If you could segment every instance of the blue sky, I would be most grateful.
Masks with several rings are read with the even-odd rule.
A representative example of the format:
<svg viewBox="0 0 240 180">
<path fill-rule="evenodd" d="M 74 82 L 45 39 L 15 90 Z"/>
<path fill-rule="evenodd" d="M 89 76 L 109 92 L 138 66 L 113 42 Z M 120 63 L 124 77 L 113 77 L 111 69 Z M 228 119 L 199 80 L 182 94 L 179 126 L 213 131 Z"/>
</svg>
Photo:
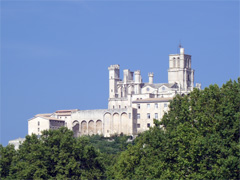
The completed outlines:
<svg viewBox="0 0 240 180">
<path fill-rule="evenodd" d="M 140 70 L 144 81 L 148 81 L 147 72 L 154 72 L 154 81 L 161 83 L 167 82 L 168 55 L 177 53 L 177 48 L 180 40 L 187 54 L 192 54 L 192 66 L 195 71 L 195 82 L 201 82 L 203 88 L 213 84 L 221 85 L 230 79 L 236 80 L 239 75 L 239 1 L 110 1 L 17 1 L 10 1 L 2 0 L 1 5 L 1 144 L 6 145 L 9 140 L 27 136 L 27 121 L 36 114 L 53 112 L 60 109 L 102 109 L 107 108 L 108 98 L 108 66 L 112 64 L 120 64 L 121 74 L 123 69 Z"/>
</svg>

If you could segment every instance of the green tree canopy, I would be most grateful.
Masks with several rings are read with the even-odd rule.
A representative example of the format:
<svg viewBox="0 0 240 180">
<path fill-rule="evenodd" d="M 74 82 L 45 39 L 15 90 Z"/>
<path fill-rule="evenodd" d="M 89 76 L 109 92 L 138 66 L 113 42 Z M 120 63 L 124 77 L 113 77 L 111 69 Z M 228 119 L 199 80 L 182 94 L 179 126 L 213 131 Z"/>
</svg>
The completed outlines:
<svg viewBox="0 0 240 180">
<path fill-rule="evenodd" d="M 8 145 L 5 147 L 4 148 L 1 144 L 0 147 L 0 177 L 3 178 L 7 177 L 9 174 L 10 168 L 13 158 L 16 154 L 16 152 L 14 148 L 14 145 Z"/>
<path fill-rule="evenodd" d="M 157 179 L 155 178 L 165 179 L 239 179 L 239 167 L 240 148 L 239 144 L 240 106 L 240 78 L 237 83 L 230 80 L 220 88 L 216 85 L 211 85 L 210 87 L 203 90 L 194 89 L 190 94 L 183 97 L 179 96 L 175 97 L 170 104 L 170 111 L 165 114 L 161 122 L 155 120 L 155 126 L 138 137 L 135 145 L 130 145 L 126 151 L 122 152 L 117 162 L 112 169 L 112 178 L 121 179 Z"/>
<path fill-rule="evenodd" d="M 1 176 L 13 179 L 66 179 L 70 178 L 73 179 L 102 179 L 104 176 L 104 172 L 105 170 L 98 152 L 95 149 L 89 142 L 86 137 L 76 138 L 73 137 L 73 132 L 65 128 L 61 128 L 58 130 L 53 130 L 43 131 L 41 136 L 39 139 L 36 135 L 26 136 L 26 139 L 20 147 L 15 156 L 13 156 L 9 172 L 9 176 Z M 1 165 L 3 163 L 1 159 Z"/>
</svg>

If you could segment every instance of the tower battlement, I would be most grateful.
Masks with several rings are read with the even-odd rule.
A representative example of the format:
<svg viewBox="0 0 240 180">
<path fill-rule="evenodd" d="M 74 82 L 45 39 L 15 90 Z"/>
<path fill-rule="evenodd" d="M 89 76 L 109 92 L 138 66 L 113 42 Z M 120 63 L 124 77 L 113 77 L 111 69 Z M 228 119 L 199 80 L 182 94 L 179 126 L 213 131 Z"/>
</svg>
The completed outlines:
<svg viewBox="0 0 240 180">
<path fill-rule="evenodd" d="M 120 65 L 118 64 L 114 64 L 116 65 L 110 65 L 110 67 L 108 67 L 108 70 L 120 69 Z"/>
<path fill-rule="evenodd" d="M 134 72 L 135 75 L 140 75 L 141 73 L 141 71 L 139 70 L 137 70 L 135 71 Z"/>
<path fill-rule="evenodd" d="M 153 78 L 154 74 L 155 73 L 151 72 L 147 74 L 149 75 L 147 76 L 152 76 Z"/>
</svg>

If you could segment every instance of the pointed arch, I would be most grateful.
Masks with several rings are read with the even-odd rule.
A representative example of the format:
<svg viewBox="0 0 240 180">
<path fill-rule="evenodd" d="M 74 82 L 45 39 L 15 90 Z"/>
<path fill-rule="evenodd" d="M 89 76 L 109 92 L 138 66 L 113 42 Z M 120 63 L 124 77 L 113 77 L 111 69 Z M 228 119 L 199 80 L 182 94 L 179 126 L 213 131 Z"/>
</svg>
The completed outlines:
<svg viewBox="0 0 240 180">
<path fill-rule="evenodd" d="M 102 121 L 103 120 L 97 120 L 96 123 L 96 134 L 100 134 L 99 135 L 103 134 Z"/>
<path fill-rule="evenodd" d="M 88 134 L 87 129 L 87 123 L 84 119 L 81 123 L 81 135 L 87 135 Z"/>
<path fill-rule="evenodd" d="M 125 112 L 121 114 L 121 133 L 125 134 L 129 134 L 130 132 L 129 131 L 130 127 L 130 123 L 128 123 L 132 121 L 129 121 L 128 117 L 126 112 Z"/>
<path fill-rule="evenodd" d="M 94 121 L 92 120 L 91 119 L 88 123 L 88 135 L 92 135 L 96 133 L 95 132 Z"/>
<path fill-rule="evenodd" d="M 72 124 L 72 128 L 74 135 L 74 137 L 79 137 L 80 135 L 80 130 L 79 132 L 80 128 L 79 130 L 80 125 L 79 127 L 79 121 L 78 120 L 74 120 Z"/>
<path fill-rule="evenodd" d="M 112 119 L 113 127 L 113 134 L 119 134 L 120 124 L 120 117 L 118 113 L 114 113 L 113 116 L 113 121 Z"/>
<path fill-rule="evenodd" d="M 110 137 L 111 133 L 111 114 L 107 112 L 107 113 L 104 114 L 104 118 L 103 121 L 104 123 L 103 128 L 104 136 L 109 137 Z"/>
</svg>

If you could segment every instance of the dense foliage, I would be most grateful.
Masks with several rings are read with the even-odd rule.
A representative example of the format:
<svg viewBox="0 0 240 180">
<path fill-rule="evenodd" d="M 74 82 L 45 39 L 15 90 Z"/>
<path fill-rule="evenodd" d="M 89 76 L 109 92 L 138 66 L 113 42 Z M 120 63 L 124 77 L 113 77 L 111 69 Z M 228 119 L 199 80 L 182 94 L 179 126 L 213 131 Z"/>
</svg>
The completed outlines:
<svg viewBox="0 0 240 180">
<path fill-rule="evenodd" d="M 165 114 L 161 122 L 154 120 L 155 126 L 138 136 L 133 143 L 128 143 L 130 137 L 124 136 L 105 138 L 101 136 L 92 136 L 77 138 L 73 138 L 73 132 L 65 128 L 57 130 L 44 131 L 42 136 L 38 139 L 36 135 L 26 136 L 26 139 L 16 152 L 11 144 L 5 147 L 0 145 L 0 163 L 1 179 L 112 179 L 240 179 L 239 175 L 240 164 L 239 166 L 240 154 L 239 136 L 240 130 L 240 77 L 237 82 L 229 81 L 220 88 L 216 85 L 211 85 L 210 87 L 200 91 L 196 89 L 188 95 L 183 97 L 179 96 L 175 97 L 170 104 L 170 111 Z"/>
<path fill-rule="evenodd" d="M 161 122 L 155 120 L 155 127 L 144 133 L 136 140 L 136 145 L 127 147 L 129 148 L 121 154 L 117 162 L 112 169 L 112 178 L 121 179 L 157 179 L 155 178 L 165 179 L 239 179 L 239 173 L 240 147 L 239 143 L 240 121 L 240 79 L 238 79 L 238 83 L 230 81 L 220 88 L 216 85 L 212 85 L 208 88 L 201 91 L 195 89 L 190 95 L 182 97 L 178 96 L 171 102 L 169 112 L 165 114 Z"/>
<path fill-rule="evenodd" d="M 38 178 L 47 179 L 65 179 L 69 178 L 74 179 L 100 179 L 104 178 L 104 165 L 102 164 L 102 160 L 98 153 L 93 146 L 89 143 L 88 139 L 84 137 L 80 138 L 73 138 L 73 132 L 65 128 L 60 128 L 59 130 L 55 130 L 43 131 L 43 135 L 38 139 L 36 135 L 26 136 L 26 139 L 20 147 L 15 156 L 13 156 L 11 160 L 10 157 L 6 152 L 8 148 L 12 150 L 12 146 L 8 146 L 1 149 L 1 176 L 2 179 L 6 178 L 11 179 L 34 179 Z M 11 161 L 12 159 L 11 166 L 4 165 L 4 163 L 9 165 L 9 161 Z M 5 168 L 8 167 L 10 169 Z M 6 169 L 2 170 L 4 168 Z"/>
<path fill-rule="evenodd" d="M 104 166 L 105 166 L 106 171 L 105 172 L 105 177 L 109 177 L 111 173 L 110 168 L 115 164 L 120 152 L 126 150 L 128 144 L 132 144 L 132 137 L 130 136 L 121 135 L 119 136 L 116 135 L 111 137 L 105 137 L 97 135 L 93 135 L 95 136 L 88 136 L 88 138 L 90 142 L 97 150 L 101 152 L 100 155 L 102 157 Z"/>
<path fill-rule="evenodd" d="M 132 136 L 119 135 L 121 136 L 113 136 L 108 138 L 98 135 L 94 135 L 92 136 L 88 136 L 90 142 L 95 148 L 100 150 L 101 153 L 105 153 L 109 155 L 110 154 L 116 155 L 118 153 L 127 149 L 127 145 L 132 142 L 130 141 L 131 137 Z"/>
<path fill-rule="evenodd" d="M 0 164 L 0 169 L 1 175 L 0 173 L 1 177 L 0 175 L 1 179 L 3 177 L 7 177 L 9 174 L 10 169 L 13 158 L 16 154 L 16 152 L 14 148 L 14 145 L 9 145 L 5 147 L 4 148 L 1 144 L 0 147 L 0 159 L 1 157 Z"/>
</svg>

